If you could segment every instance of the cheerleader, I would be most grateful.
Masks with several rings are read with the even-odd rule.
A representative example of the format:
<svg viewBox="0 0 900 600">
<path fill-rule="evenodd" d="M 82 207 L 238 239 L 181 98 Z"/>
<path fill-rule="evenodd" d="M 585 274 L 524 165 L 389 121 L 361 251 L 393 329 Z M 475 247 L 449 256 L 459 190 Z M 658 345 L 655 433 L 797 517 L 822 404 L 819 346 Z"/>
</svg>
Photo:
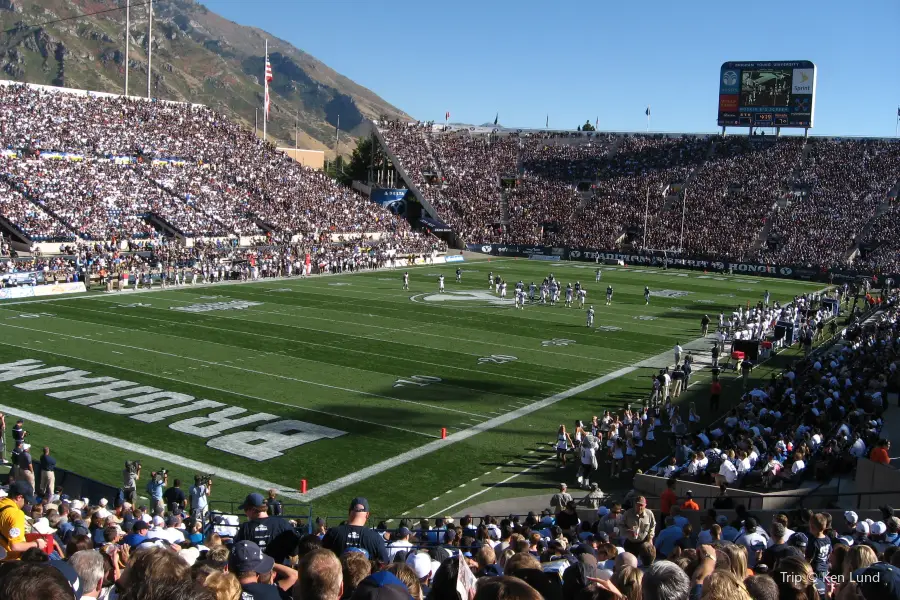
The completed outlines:
<svg viewBox="0 0 900 600">
<path fill-rule="evenodd" d="M 689 412 L 689 421 L 692 427 L 699 426 L 700 418 L 696 411 L 695 403 L 691 401 Z"/>
<path fill-rule="evenodd" d="M 597 416 L 593 416 L 591 422 L 591 435 L 598 438 L 598 439 L 602 439 L 601 432 L 601 426 L 599 420 Z"/>
<path fill-rule="evenodd" d="M 600 432 L 609 434 L 608 433 L 610 429 L 611 419 L 609 410 L 605 411 L 600 423 Z"/>
<path fill-rule="evenodd" d="M 626 444 L 625 457 L 625 466 L 624 471 L 628 472 L 632 471 L 633 466 L 636 460 L 637 453 L 635 443 L 633 437 L 628 437 Z"/>
<path fill-rule="evenodd" d="M 651 443 L 655 441 L 654 431 L 656 424 L 654 419 L 648 419 L 646 422 L 646 431 L 643 436 L 646 441 Z M 648 453 L 647 457 L 655 457 L 655 454 Z"/>
<path fill-rule="evenodd" d="M 565 425 L 560 425 L 558 430 L 556 448 L 558 467 L 560 469 L 564 469 L 566 464 L 566 454 L 572 446 L 574 447 L 571 436 L 566 432 Z"/>
<path fill-rule="evenodd" d="M 611 477 L 616 478 L 620 476 L 622 472 L 622 468 L 625 450 L 625 443 L 621 438 L 617 438 L 615 441 L 613 453 L 613 460 L 611 470 Z"/>
<path fill-rule="evenodd" d="M 617 439 L 618 439 L 618 434 L 617 429 L 611 425 L 607 440 L 607 462 L 609 462 L 613 457 Z"/>
<path fill-rule="evenodd" d="M 633 415 L 629 407 L 625 409 L 623 417 L 622 422 L 625 427 L 629 428 L 631 425 Z"/>
<path fill-rule="evenodd" d="M 575 424 L 574 441 L 574 448 L 577 453 L 580 448 L 585 435 L 585 431 L 581 420 L 576 420 Z"/>
</svg>

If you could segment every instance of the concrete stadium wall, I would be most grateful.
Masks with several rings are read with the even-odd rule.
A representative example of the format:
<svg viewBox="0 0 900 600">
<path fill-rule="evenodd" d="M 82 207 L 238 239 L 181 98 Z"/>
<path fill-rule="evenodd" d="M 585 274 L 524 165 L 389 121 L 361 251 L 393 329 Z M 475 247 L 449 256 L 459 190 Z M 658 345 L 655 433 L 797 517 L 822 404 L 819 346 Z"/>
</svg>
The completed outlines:
<svg viewBox="0 0 900 600">
<path fill-rule="evenodd" d="M 738 504 L 743 504 L 750 510 L 786 510 L 801 505 L 809 508 L 824 507 L 827 499 L 815 496 L 807 496 L 819 486 L 818 482 L 809 482 L 809 485 L 794 489 L 764 493 L 729 487 L 728 494 Z M 702 510 L 712 507 L 713 503 L 719 492 L 718 486 L 689 481 L 677 480 L 675 490 L 679 498 L 684 498 L 687 491 L 691 489 L 695 500 Z M 652 475 L 642 474 L 634 477 L 634 488 L 646 496 L 659 497 L 666 488 L 666 478 Z"/>
<path fill-rule="evenodd" d="M 865 458 L 860 458 L 857 462 L 854 492 L 858 494 L 858 508 L 863 509 L 876 509 L 880 506 L 888 505 L 892 507 L 900 506 L 900 471 L 892 467 L 874 462 Z"/>
</svg>

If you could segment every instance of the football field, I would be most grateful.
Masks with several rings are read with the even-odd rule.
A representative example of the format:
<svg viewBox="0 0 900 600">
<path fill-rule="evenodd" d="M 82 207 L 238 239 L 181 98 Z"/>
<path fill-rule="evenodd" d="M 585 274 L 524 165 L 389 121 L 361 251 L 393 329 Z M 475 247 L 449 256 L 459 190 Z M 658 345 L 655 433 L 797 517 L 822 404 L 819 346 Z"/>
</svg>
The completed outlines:
<svg viewBox="0 0 900 600">
<path fill-rule="evenodd" d="M 38 446 L 51 445 L 61 467 L 119 486 L 123 460 L 142 459 L 145 475 L 161 466 L 190 483 L 194 473 L 215 473 L 214 500 L 240 500 L 252 489 L 277 487 L 288 501 L 311 501 L 317 514 L 343 515 L 350 496 L 366 495 L 376 514 L 428 516 L 488 498 L 545 493 L 556 479 L 575 480 L 557 470 L 547 448 L 558 428 L 647 396 L 651 373 L 672 361 L 676 341 L 702 357 L 711 345 L 699 339 L 701 316 L 709 314 L 715 328 L 719 313 L 761 300 L 765 289 L 782 304 L 797 294 L 822 289 L 822 284 L 691 271 L 603 267 L 602 283 L 594 282 L 595 265 L 503 259 L 409 268 L 411 291 L 402 290 L 402 270 L 173 288 L 144 292 L 98 293 L 50 300 L 0 303 L 0 412 L 24 417 L 36 458 Z M 539 283 L 551 271 L 562 284 L 581 281 L 596 312 L 594 328 L 586 328 L 585 309 L 533 305 L 516 310 L 511 299 L 516 281 Z M 489 271 L 509 282 L 509 300 L 501 300 L 487 288 Z M 702 369 L 693 376 L 699 392 L 709 371 Z M 606 285 L 614 286 L 613 306 L 605 306 Z M 446 293 L 438 294 L 438 274 L 446 277 Z M 644 285 L 652 290 L 650 305 L 643 303 Z M 309 483 L 305 496 L 297 492 L 303 478 Z M 455 282 L 455 268 L 462 269 L 462 283 Z"/>
</svg>

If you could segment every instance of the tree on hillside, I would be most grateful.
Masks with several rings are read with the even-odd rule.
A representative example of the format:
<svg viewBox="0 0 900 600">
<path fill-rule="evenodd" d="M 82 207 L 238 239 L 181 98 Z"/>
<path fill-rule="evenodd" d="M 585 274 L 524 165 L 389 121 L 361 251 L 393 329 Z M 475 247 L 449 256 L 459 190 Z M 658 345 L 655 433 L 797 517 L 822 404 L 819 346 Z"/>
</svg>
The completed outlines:
<svg viewBox="0 0 900 600">
<path fill-rule="evenodd" d="M 584 131 L 589 132 L 595 131 L 595 127 L 591 124 L 589 120 L 587 120 L 585 124 L 581 126 L 580 131 Z"/>
</svg>

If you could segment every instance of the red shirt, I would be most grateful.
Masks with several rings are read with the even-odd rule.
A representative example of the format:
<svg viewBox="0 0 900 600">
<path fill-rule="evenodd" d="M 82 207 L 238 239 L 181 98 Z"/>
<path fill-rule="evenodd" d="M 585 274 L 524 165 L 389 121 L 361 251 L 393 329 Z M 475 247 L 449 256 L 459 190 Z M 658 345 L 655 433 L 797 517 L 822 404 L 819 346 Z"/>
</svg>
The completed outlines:
<svg viewBox="0 0 900 600">
<path fill-rule="evenodd" d="M 696 502 L 691 499 L 687 499 L 680 507 L 684 510 L 690 510 L 699 511 L 699 506 Z"/>
<path fill-rule="evenodd" d="M 671 507 L 677 503 L 677 496 L 672 488 L 667 488 L 661 495 L 661 511 L 664 516 L 668 516 L 670 513 Z"/>
<path fill-rule="evenodd" d="M 720 395 L 721 393 L 722 387 L 720 382 L 716 381 L 711 384 L 710 391 L 711 395 Z"/>
<path fill-rule="evenodd" d="M 870 454 L 870 460 L 881 464 L 890 465 L 890 459 L 887 450 L 883 447 L 880 446 L 873 449 Z"/>
</svg>

